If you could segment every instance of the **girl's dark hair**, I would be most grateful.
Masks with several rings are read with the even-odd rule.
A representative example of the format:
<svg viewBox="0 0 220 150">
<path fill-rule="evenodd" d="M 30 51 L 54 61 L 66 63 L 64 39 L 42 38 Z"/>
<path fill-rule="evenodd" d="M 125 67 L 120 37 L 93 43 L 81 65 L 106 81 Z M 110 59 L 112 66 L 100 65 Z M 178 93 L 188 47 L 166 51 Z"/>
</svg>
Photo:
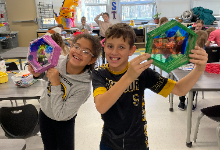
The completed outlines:
<svg viewBox="0 0 220 150">
<path fill-rule="evenodd" d="M 89 34 L 83 33 L 85 34 L 80 34 L 76 36 L 73 40 L 73 44 L 75 44 L 79 39 L 84 38 L 88 40 L 92 43 L 92 54 L 94 55 L 93 58 L 98 58 L 101 52 L 101 47 L 102 49 L 101 43 L 99 38 L 91 35 Z M 93 70 L 96 64 L 96 62 L 90 65 L 88 65 L 84 68 L 87 69 Z"/>
<path fill-rule="evenodd" d="M 55 33 L 51 35 L 51 37 L 61 48 L 64 54 L 67 54 L 67 52 L 65 52 L 65 48 L 63 47 L 65 47 L 65 43 L 64 43 L 62 38 L 60 34 L 55 32 Z"/>
<path fill-rule="evenodd" d="M 128 43 L 130 46 L 131 49 L 134 45 L 134 43 L 136 36 L 136 35 L 134 31 L 128 24 L 124 23 L 118 23 L 116 24 L 115 24 L 107 29 L 105 33 L 105 42 L 110 38 L 118 38 L 123 37 L 124 41 L 127 40 L 128 40 Z"/>
</svg>

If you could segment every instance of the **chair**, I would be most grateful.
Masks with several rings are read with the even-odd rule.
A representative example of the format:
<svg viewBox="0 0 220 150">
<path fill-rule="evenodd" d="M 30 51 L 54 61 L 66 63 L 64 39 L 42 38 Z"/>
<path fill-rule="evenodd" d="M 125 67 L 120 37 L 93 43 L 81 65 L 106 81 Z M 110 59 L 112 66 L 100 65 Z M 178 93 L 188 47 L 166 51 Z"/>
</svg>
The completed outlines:
<svg viewBox="0 0 220 150">
<path fill-rule="evenodd" d="M 8 71 L 19 70 L 15 62 L 12 62 L 4 64 L 6 65 L 6 70 Z"/>
<path fill-rule="evenodd" d="M 197 107 L 197 102 L 198 92 L 200 91 L 196 91 L 195 98 L 196 96 L 195 101 L 195 107 Z M 202 99 L 204 99 L 204 91 L 202 91 Z"/>
<path fill-rule="evenodd" d="M 4 107 L 0 108 L 0 122 L 1 126 L 5 133 L 5 136 L 9 138 L 23 138 L 23 139 L 36 135 L 39 131 L 38 116 L 38 112 L 34 105 L 30 104 L 27 105 L 26 105 L 15 107 Z"/>
<path fill-rule="evenodd" d="M 211 119 L 215 121 L 220 122 L 220 105 L 216 105 L 214 106 L 201 109 L 201 113 L 202 112 L 199 116 L 196 124 L 196 127 L 194 135 L 194 142 L 196 142 L 198 131 L 199 126 L 201 118 L 205 115 Z M 220 148 L 220 123 L 216 129 L 216 131 L 218 143 L 219 150 Z"/>
</svg>

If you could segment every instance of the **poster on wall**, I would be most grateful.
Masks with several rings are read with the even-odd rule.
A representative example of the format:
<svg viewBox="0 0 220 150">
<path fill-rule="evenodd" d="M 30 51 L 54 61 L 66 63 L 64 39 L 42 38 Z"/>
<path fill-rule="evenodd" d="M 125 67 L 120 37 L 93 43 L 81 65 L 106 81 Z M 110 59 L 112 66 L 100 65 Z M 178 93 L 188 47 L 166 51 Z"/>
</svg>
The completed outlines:
<svg viewBox="0 0 220 150">
<path fill-rule="evenodd" d="M 113 14 L 113 19 L 116 19 L 115 14 L 117 13 L 116 8 L 116 0 L 112 0 L 112 9 L 111 13 Z"/>
</svg>

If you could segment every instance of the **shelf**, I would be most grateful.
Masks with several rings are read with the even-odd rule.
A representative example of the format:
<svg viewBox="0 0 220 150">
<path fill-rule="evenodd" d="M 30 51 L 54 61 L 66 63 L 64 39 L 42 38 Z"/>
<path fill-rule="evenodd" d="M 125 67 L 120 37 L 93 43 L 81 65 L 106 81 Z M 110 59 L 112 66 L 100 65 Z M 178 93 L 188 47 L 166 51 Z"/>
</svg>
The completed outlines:
<svg viewBox="0 0 220 150">
<path fill-rule="evenodd" d="M 136 44 L 145 44 L 145 42 L 141 42 L 139 43 L 133 43 Z"/>
</svg>

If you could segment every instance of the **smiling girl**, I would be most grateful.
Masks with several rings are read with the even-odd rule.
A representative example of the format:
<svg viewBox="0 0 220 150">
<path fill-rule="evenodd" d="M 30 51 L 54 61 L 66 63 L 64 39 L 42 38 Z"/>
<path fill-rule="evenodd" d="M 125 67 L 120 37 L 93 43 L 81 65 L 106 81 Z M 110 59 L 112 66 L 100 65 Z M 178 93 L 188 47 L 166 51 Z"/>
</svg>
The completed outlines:
<svg viewBox="0 0 220 150">
<path fill-rule="evenodd" d="M 45 150 L 74 150 L 74 130 L 75 120 L 79 107 L 84 103 L 85 103 L 91 92 L 91 70 L 94 70 L 95 62 L 100 53 L 101 49 L 101 45 L 98 38 L 88 34 L 81 34 L 74 38 L 73 45 L 71 46 L 69 54 L 66 56 L 61 55 L 59 59 L 58 64 L 55 68 L 51 68 L 47 70 L 46 75 L 48 82 L 43 94 L 40 100 L 40 108 L 39 117 L 40 129 L 41 135 Z M 41 74 L 34 72 L 33 68 L 29 64 L 28 69 L 32 74 L 36 78 L 40 78 L 45 77 L 45 73 Z"/>
</svg>

